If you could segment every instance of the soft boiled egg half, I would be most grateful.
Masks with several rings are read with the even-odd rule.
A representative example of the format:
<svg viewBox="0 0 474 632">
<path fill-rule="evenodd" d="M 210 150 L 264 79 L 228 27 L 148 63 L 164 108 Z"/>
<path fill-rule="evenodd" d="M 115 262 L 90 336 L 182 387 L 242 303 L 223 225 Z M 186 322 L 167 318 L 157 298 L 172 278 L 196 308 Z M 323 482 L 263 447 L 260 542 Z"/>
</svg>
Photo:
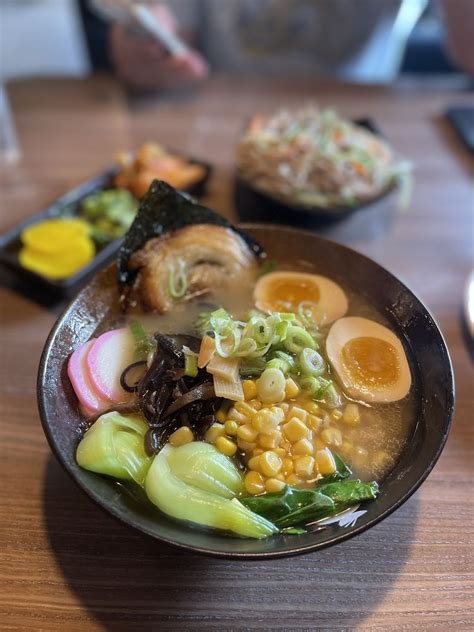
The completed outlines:
<svg viewBox="0 0 474 632">
<path fill-rule="evenodd" d="M 411 386 L 411 373 L 402 344 L 393 332 L 379 323 L 360 317 L 345 317 L 334 323 L 329 331 L 326 342 L 326 351 L 328 358 L 343 386 L 346 393 L 353 398 L 372 403 L 386 403 L 400 400 L 408 394 Z"/>
<path fill-rule="evenodd" d="M 296 313 L 301 304 L 311 315 L 314 321 L 319 325 L 329 324 L 345 315 L 348 308 L 348 303 L 346 295 L 338 285 L 326 277 L 307 273 L 278 271 L 264 275 L 259 279 L 254 288 L 254 300 L 258 309 L 265 311 L 292 312 Z"/>
</svg>

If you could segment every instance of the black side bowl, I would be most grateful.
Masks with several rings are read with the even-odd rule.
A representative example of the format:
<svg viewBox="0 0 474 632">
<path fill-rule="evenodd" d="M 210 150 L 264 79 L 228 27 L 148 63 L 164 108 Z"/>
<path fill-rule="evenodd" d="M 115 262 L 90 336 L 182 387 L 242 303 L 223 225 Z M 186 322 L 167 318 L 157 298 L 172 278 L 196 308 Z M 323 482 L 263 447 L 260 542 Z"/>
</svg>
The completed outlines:
<svg viewBox="0 0 474 632">
<path fill-rule="evenodd" d="M 127 492 L 119 493 L 117 483 L 79 468 L 75 461 L 75 451 L 79 437 L 78 429 L 81 421 L 76 399 L 66 373 L 67 360 L 73 349 L 97 333 L 114 326 L 120 319 L 118 302 L 116 269 L 114 265 L 101 272 L 85 287 L 57 321 L 46 343 L 40 363 L 38 379 L 38 402 L 43 427 L 52 450 L 65 469 L 84 491 L 103 508 L 125 523 L 158 539 L 189 550 L 221 557 L 252 559 L 268 559 L 310 552 L 335 544 L 367 529 L 386 517 L 406 501 L 426 478 L 438 459 L 447 438 L 454 406 L 454 384 L 450 358 L 443 338 L 433 318 L 415 295 L 390 273 L 369 259 L 348 248 L 321 238 L 309 232 L 264 225 L 244 227 L 262 244 L 270 256 L 285 261 L 308 260 L 318 273 L 326 275 L 365 297 L 383 314 L 402 341 L 410 360 L 416 387 L 417 411 L 412 434 L 394 468 L 382 483 L 380 498 L 364 506 L 358 520 L 345 526 L 336 523 L 318 531 L 300 535 L 279 535 L 263 540 L 241 539 L 199 529 L 172 520 L 139 502 Z"/>
<path fill-rule="evenodd" d="M 239 218 L 243 222 L 268 222 L 303 227 L 308 229 L 313 228 L 323 227 L 348 217 L 360 210 L 365 209 L 391 196 L 397 188 L 395 182 L 377 196 L 367 201 L 354 206 L 343 206 L 330 209 L 318 206 L 300 206 L 283 201 L 266 192 L 258 190 L 237 175 L 234 181 L 234 202 Z M 362 118 L 352 121 L 357 125 L 364 128 L 376 136 L 384 137 L 372 119 L 368 118 Z"/>
<path fill-rule="evenodd" d="M 331 209 L 326 209 L 319 207 L 306 207 L 291 205 L 254 188 L 236 175 L 234 182 L 234 202 L 239 218 L 242 222 L 262 222 L 275 223 L 306 228 L 316 228 L 326 226 L 347 218 L 356 212 L 371 207 L 395 194 L 396 185 L 392 185 L 379 195 L 367 202 L 353 207 L 342 207 Z"/>
</svg>

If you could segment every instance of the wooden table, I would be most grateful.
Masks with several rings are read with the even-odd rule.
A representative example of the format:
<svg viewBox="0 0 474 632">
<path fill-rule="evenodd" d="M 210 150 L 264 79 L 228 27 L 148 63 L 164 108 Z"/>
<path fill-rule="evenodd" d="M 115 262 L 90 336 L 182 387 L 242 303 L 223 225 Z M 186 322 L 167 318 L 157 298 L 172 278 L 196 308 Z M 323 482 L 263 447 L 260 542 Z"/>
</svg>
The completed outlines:
<svg viewBox="0 0 474 632">
<path fill-rule="evenodd" d="M 11 86 L 10 93 L 24 155 L 20 165 L 2 176 L 2 231 L 49 203 L 59 194 L 110 164 L 115 152 L 153 138 L 212 162 L 216 167 L 207 202 L 232 217 L 231 189 L 234 142 L 245 119 L 257 110 L 270 111 L 282 103 L 291 105 L 317 97 L 322 105 L 335 105 L 343 115 L 373 117 L 390 141 L 415 164 L 416 182 L 409 212 L 352 224 L 343 222 L 334 236 L 374 258 L 401 278 L 426 302 L 446 335 L 457 379 L 457 408 L 451 435 L 440 461 L 422 488 L 396 513 L 363 535 L 330 549 L 302 557 L 266 562 L 229 562 L 190 555 L 129 530 L 93 505 L 64 473 L 50 453 L 40 425 L 36 406 L 35 377 L 42 345 L 57 315 L 5 286 L 0 289 L 2 328 L 0 347 L 1 432 L 0 445 L 1 483 L 0 490 L 1 553 L 0 628 L 29 630 L 242 629 L 322 629 L 432 630 L 474 629 L 472 548 L 473 374 L 460 320 L 463 286 L 472 262 L 474 198 L 470 157 L 440 115 L 449 104 L 470 101 L 469 95 L 310 83 L 213 79 L 197 94 L 164 99 L 128 102 L 113 81 L 100 78 L 86 81 L 29 81 Z"/>
</svg>

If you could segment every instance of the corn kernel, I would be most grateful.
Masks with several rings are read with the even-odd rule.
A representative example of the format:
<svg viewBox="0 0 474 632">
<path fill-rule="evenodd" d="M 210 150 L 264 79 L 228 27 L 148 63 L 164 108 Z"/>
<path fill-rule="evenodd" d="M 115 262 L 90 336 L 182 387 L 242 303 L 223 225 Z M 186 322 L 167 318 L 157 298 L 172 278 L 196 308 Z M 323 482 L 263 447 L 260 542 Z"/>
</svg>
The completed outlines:
<svg viewBox="0 0 474 632">
<path fill-rule="evenodd" d="M 252 423 L 254 428 L 256 432 L 267 434 L 273 433 L 279 424 L 278 416 L 272 411 L 268 409 L 264 409 L 257 412 L 254 416 Z"/>
<path fill-rule="evenodd" d="M 312 443 L 309 439 L 304 438 L 293 444 L 291 451 L 292 455 L 313 455 L 314 449 Z"/>
<path fill-rule="evenodd" d="M 291 449 L 291 443 L 285 438 L 283 436 L 280 442 L 280 446 L 279 447 L 284 450 L 287 454 L 290 453 Z"/>
<path fill-rule="evenodd" d="M 327 475 L 332 474 L 336 471 L 336 465 L 332 454 L 329 449 L 325 448 L 325 449 L 317 451 L 316 456 L 316 463 L 319 474 L 323 476 Z"/>
<path fill-rule="evenodd" d="M 237 436 L 241 439 L 245 441 L 252 442 L 256 441 L 257 435 L 257 431 L 249 424 L 244 424 L 239 427 L 237 431 Z"/>
<path fill-rule="evenodd" d="M 269 477 L 273 477 L 279 473 L 281 469 L 282 465 L 282 460 L 275 452 L 271 451 L 266 451 L 259 457 L 260 461 L 260 468 L 263 474 Z"/>
<path fill-rule="evenodd" d="M 307 424 L 312 430 L 317 431 L 321 430 L 322 426 L 322 418 L 317 416 L 313 414 L 309 414 L 307 420 Z"/>
<path fill-rule="evenodd" d="M 301 486 L 304 482 L 301 478 L 296 475 L 296 474 L 293 473 L 288 476 L 287 475 L 286 481 L 288 485 L 295 486 Z"/>
<path fill-rule="evenodd" d="M 288 440 L 293 443 L 298 441 L 304 438 L 308 435 L 308 429 L 306 425 L 299 418 L 293 417 L 286 423 L 282 427 L 283 432 Z"/>
<path fill-rule="evenodd" d="M 290 418 L 295 418 L 299 419 L 305 423 L 308 415 L 308 412 L 304 409 L 298 406 L 292 406 L 288 414 L 289 414 Z"/>
<path fill-rule="evenodd" d="M 257 387 L 255 382 L 251 380 L 244 380 L 242 384 L 245 400 L 251 400 L 257 397 Z"/>
<path fill-rule="evenodd" d="M 292 473 L 293 473 L 294 469 L 294 464 L 292 459 L 288 457 L 284 457 L 282 461 L 282 471 L 285 476 L 287 476 Z"/>
<path fill-rule="evenodd" d="M 285 477 L 283 473 L 284 472 L 281 472 L 275 476 L 276 479 L 281 481 L 285 483 Z"/>
<path fill-rule="evenodd" d="M 225 410 L 221 408 L 221 409 L 218 410 L 215 416 L 216 416 L 217 421 L 221 423 L 224 423 L 227 417 L 226 412 Z"/>
<path fill-rule="evenodd" d="M 327 428 L 321 432 L 321 437 L 325 442 L 329 446 L 337 447 L 341 446 L 343 441 L 342 438 L 342 433 L 338 428 L 334 428 L 330 427 L 332 428 Z"/>
<path fill-rule="evenodd" d="M 270 449 L 277 448 L 279 445 L 282 436 L 280 432 L 275 431 L 271 434 L 260 434 L 258 437 L 258 441 L 259 445 L 263 448 Z"/>
<path fill-rule="evenodd" d="M 204 436 L 205 441 L 211 443 L 215 443 L 216 439 L 224 434 L 224 425 L 219 423 L 213 423 L 210 427 L 206 432 Z"/>
<path fill-rule="evenodd" d="M 264 451 L 264 449 L 260 447 L 257 447 L 253 449 L 252 454 L 253 456 L 257 456 L 262 454 Z"/>
<path fill-rule="evenodd" d="M 289 405 L 287 402 L 282 402 L 278 404 L 278 406 L 283 413 L 284 418 L 285 418 L 290 406 Z"/>
<path fill-rule="evenodd" d="M 280 406 L 274 406 L 271 406 L 270 410 L 273 416 L 274 415 L 278 421 L 278 425 L 279 424 L 284 421 L 285 417 L 285 413 L 284 412 Z"/>
<path fill-rule="evenodd" d="M 240 413 L 246 417 L 246 418 L 251 419 L 255 413 L 255 411 L 247 402 L 239 401 L 234 404 L 234 408 Z"/>
<path fill-rule="evenodd" d="M 251 442 L 244 440 L 239 437 L 237 439 L 237 444 L 239 448 L 243 451 L 247 453 L 253 453 L 254 449 L 258 446 L 255 442 Z"/>
<path fill-rule="evenodd" d="M 265 484 L 264 480 L 262 476 L 259 472 L 253 471 L 249 471 L 245 476 L 244 480 L 244 484 L 246 491 L 250 494 L 257 494 L 261 493 L 265 491 Z"/>
<path fill-rule="evenodd" d="M 294 470 L 297 476 L 306 479 L 312 477 L 314 468 L 315 460 L 312 456 L 300 456 L 294 460 Z"/>
<path fill-rule="evenodd" d="M 358 405 L 354 403 L 350 403 L 346 405 L 343 416 L 343 422 L 348 425 L 353 426 L 357 426 L 360 421 L 360 414 Z"/>
<path fill-rule="evenodd" d="M 227 417 L 227 418 L 235 421 L 240 424 L 248 423 L 249 419 L 246 415 L 245 415 L 238 411 L 235 407 L 236 406 L 232 406 L 228 412 Z"/>
<path fill-rule="evenodd" d="M 280 447 L 276 447 L 278 448 L 274 448 L 274 452 L 279 455 L 282 459 L 286 457 L 288 453 L 286 450 Z"/>
<path fill-rule="evenodd" d="M 232 456 L 237 452 L 237 447 L 235 443 L 226 437 L 222 436 L 218 437 L 215 443 L 216 448 L 223 454 L 227 456 Z"/>
<path fill-rule="evenodd" d="M 255 455 L 257 456 L 253 456 L 249 459 L 247 464 L 249 469 L 257 471 L 260 471 L 260 463 L 259 465 L 260 455 Z"/>
<path fill-rule="evenodd" d="M 337 421 L 341 419 L 343 415 L 342 411 L 338 409 L 336 409 L 332 411 L 331 416 L 333 419 L 333 420 Z"/>
<path fill-rule="evenodd" d="M 224 424 L 225 433 L 232 436 L 236 435 L 239 426 L 235 420 L 229 419 Z"/>
<path fill-rule="evenodd" d="M 287 399 L 295 398 L 299 394 L 300 390 L 296 382 L 291 378 L 287 378 L 285 384 L 285 395 Z"/>
<path fill-rule="evenodd" d="M 182 426 L 172 433 L 169 438 L 169 443 L 173 446 L 177 447 L 188 443 L 194 441 L 194 436 L 192 430 L 186 426 Z"/>
<path fill-rule="evenodd" d="M 265 489 L 267 493 L 276 492 L 278 492 L 282 490 L 285 486 L 285 482 L 275 478 L 270 478 L 266 480 L 265 485 Z"/>
<path fill-rule="evenodd" d="M 254 411 L 257 411 L 261 409 L 262 408 L 262 404 L 258 399 L 254 399 L 248 402 L 248 404 L 252 407 Z"/>
<path fill-rule="evenodd" d="M 320 412 L 320 406 L 315 402 L 310 400 L 301 404 L 302 406 L 307 412 L 312 414 L 316 414 Z"/>
</svg>

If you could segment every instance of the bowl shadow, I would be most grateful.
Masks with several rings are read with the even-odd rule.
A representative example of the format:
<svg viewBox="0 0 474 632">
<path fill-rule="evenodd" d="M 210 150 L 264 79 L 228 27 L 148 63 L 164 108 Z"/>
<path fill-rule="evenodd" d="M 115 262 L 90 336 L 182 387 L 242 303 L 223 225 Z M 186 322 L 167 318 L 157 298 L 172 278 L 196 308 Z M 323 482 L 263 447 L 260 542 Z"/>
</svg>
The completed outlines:
<svg viewBox="0 0 474 632">
<path fill-rule="evenodd" d="M 44 521 L 51 549 L 61 573 L 74 595 L 92 617 L 107 630 L 188 629 L 239 629 L 300 627 L 306 629 L 352 629 L 374 612 L 390 590 L 408 558 L 418 515 L 417 494 L 384 521 L 355 538 L 318 552 L 293 558 L 252 561 L 223 560 L 191 554 L 130 529 L 96 506 L 70 479 L 51 455 L 46 465 L 43 492 Z"/>
</svg>

